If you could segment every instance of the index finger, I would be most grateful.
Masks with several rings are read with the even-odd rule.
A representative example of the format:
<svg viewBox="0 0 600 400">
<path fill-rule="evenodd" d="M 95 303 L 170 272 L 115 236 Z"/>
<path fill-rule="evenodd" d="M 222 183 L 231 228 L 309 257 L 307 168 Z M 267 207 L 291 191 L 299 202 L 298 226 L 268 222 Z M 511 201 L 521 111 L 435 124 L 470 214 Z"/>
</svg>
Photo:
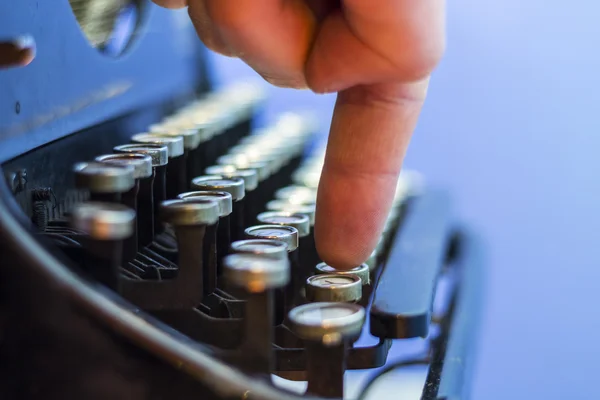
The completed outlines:
<svg viewBox="0 0 600 400">
<path fill-rule="evenodd" d="M 376 246 L 392 203 L 403 159 L 425 98 L 428 80 L 415 83 L 401 84 L 378 84 L 354 87 L 339 93 L 334 112 L 325 161 L 318 191 L 315 237 L 318 252 L 323 261 L 339 269 L 350 269 L 364 262 Z"/>
<path fill-rule="evenodd" d="M 392 203 L 403 159 L 426 96 L 428 77 L 443 52 L 444 45 L 443 0 L 372 0 L 368 2 L 360 0 L 343 0 L 341 9 L 330 14 L 322 24 L 308 60 L 306 71 L 309 86 L 319 92 L 339 91 L 330 133 L 325 162 L 319 187 L 315 232 L 316 245 L 322 259 L 336 268 L 343 269 L 351 268 L 365 261 L 376 246 Z"/>
</svg>

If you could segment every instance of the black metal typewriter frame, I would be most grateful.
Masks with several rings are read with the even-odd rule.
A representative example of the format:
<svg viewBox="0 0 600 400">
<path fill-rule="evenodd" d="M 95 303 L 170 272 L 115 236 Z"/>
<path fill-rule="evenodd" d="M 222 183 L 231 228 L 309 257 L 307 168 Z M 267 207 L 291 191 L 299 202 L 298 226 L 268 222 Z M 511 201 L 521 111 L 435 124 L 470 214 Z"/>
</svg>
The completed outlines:
<svg viewBox="0 0 600 400">
<path fill-rule="evenodd" d="M 15 194 L 19 189 L 18 185 L 10 187 L 3 180 L 0 184 L 0 249 L 4 259 L 0 273 L 3 289 L 12 282 L 22 288 L 18 294 L 8 289 L 10 301 L 4 296 L 4 315 L 11 312 L 6 306 L 17 301 L 30 307 L 32 311 L 26 314 L 36 319 L 35 307 L 44 307 L 34 302 L 53 297 L 69 304 L 69 311 L 64 312 L 62 323 L 73 325 L 77 329 L 80 317 L 99 327 L 103 339 L 111 342 L 109 354 L 120 359 L 125 354 L 147 361 L 141 368 L 146 376 L 172 376 L 179 391 L 175 390 L 175 398 L 185 398 L 200 390 L 207 390 L 217 399 L 241 398 L 248 399 L 284 399 L 307 398 L 283 390 L 244 374 L 228 364 L 228 358 L 217 349 L 194 341 L 137 309 L 109 290 L 81 278 L 67 266 L 71 261 L 66 259 L 32 229 L 30 217 L 22 212 L 31 205 L 16 201 Z M 472 367 L 481 288 L 483 262 L 482 246 L 476 235 L 460 228 L 445 233 L 452 242 L 449 252 L 460 278 L 453 294 L 449 313 L 439 322 L 440 334 L 432 340 L 429 369 L 422 399 L 462 399 L 468 396 L 468 378 Z M 409 228 L 399 230 L 391 243 L 385 268 L 396 268 L 415 254 L 391 250 L 404 247 L 403 240 L 412 236 L 414 227 L 427 226 L 436 216 L 436 212 L 420 212 Z M 277 364 L 281 370 L 301 371 L 304 362 L 302 349 L 278 351 Z M 389 347 L 389 340 L 383 340 L 380 344 L 362 353 L 361 357 L 371 357 L 373 367 L 383 366 Z M 7 334 L 11 329 L 11 318 L 5 318 L 0 328 L 0 333 Z M 166 388 L 156 388 L 157 383 L 153 382 L 148 386 L 158 393 Z M 445 196 L 437 196 L 433 203 L 446 202 Z M 26 319 L 18 321 L 26 326 L 36 323 Z M 46 321 L 45 329 L 52 329 L 53 321 Z M 10 171 L 14 172 L 16 163 L 9 163 Z M 0 360 L 7 350 L 0 347 Z M 63 140 L 72 140 L 84 132 Z M 125 133 L 114 130 L 116 137 Z M 106 148 L 113 144 L 108 138 Z M 64 165 L 72 165 L 69 158 Z M 76 154 L 82 159 L 87 154 Z M 352 356 L 348 367 L 352 369 Z M 92 342 L 80 345 L 92 346 Z M 7 367 L 3 363 L 0 372 Z M 92 150 L 98 155 L 98 148 Z"/>
</svg>

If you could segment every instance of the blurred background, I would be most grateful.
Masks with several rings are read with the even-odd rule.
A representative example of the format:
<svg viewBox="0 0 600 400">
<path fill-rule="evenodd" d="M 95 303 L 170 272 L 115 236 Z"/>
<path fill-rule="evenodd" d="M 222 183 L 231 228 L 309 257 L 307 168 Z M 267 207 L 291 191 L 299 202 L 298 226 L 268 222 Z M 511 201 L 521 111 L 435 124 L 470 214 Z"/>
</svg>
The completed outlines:
<svg viewBox="0 0 600 400">
<path fill-rule="evenodd" d="M 533 0 L 525 2 L 517 0 L 489 1 L 456 0 L 448 3 L 448 48 L 445 58 L 432 79 L 429 96 L 404 166 L 422 171 L 430 183 L 450 189 L 459 216 L 480 231 L 488 245 L 489 260 L 485 304 L 478 351 L 477 369 L 473 378 L 473 399 L 598 399 L 595 384 L 600 347 L 593 338 L 600 327 L 599 301 L 597 294 L 600 277 L 600 246 L 598 242 L 600 223 L 600 155 L 600 109 L 600 85 L 599 3 L 583 0 L 568 2 Z M 269 87 L 270 99 L 265 117 L 290 108 L 306 108 L 318 113 L 323 134 L 327 133 L 335 97 Z M 239 61 L 212 55 L 211 72 L 217 85 L 255 74 Z"/>
</svg>

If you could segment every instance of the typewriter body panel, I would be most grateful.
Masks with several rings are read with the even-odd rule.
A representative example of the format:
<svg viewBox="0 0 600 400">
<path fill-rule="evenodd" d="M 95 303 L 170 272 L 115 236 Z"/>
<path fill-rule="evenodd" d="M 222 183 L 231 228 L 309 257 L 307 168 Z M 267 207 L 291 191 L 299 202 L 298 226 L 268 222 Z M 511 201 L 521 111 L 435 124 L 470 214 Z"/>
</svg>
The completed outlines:
<svg viewBox="0 0 600 400">
<path fill-rule="evenodd" d="M 142 1 L 136 4 L 138 23 L 132 25 L 132 13 L 123 17 L 132 34 L 113 55 L 90 46 L 67 0 L 55 3 L 24 0 L 17 6 L 0 3 L 1 40 L 29 33 L 36 41 L 37 56 L 28 67 L 0 70 L 0 162 L 4 179 L 0 184 L 0 398 L 81 399 L 245 399 L 348 398 L 345 371 L 372 371 L 380 376 L 398 368 L 419 365 L 426 369 L 420 399 L 467 399 L 469 392 L 469 374 L 473 365 L 484 255 L 477 239 L 452 212 L 449 195 L 426 185 L 417 173 L 406 171 L 399 180 L 396 200 L 380 242 L 371 259 L 348 275 L 320 263 L 312 234 L 315 196 L 324 150 L 312 146 L 316 133 L 309 117 L 291 111 L 258 130 L 252 123 L 265 99 L 259 85 L 241 82 L 219 89 L 210 88 L 205 54 L 184 11 L 167 11 Z M 423 350 L 405 360 L 387 359 L 391 346 L 403 347 L 405 339 L 423 337 Z M 300 384 L 300 390 L 288 390 L 276 381 L 283 379 Z M 364 389 L 352 397 L 370 398 Z"/>
</svg>

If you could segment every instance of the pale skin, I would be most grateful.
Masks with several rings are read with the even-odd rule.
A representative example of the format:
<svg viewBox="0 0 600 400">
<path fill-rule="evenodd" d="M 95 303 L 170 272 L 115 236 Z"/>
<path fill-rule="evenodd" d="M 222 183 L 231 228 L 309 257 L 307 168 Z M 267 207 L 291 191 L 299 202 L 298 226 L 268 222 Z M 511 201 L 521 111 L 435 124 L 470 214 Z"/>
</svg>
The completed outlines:
<svg viewBox="0 0 600 400">
<path fill-rule="evenodd" d="M 349 269 L 365 261 L 376 245 L 392 202 L 396 183 L 409 142 L 425 100 L 430 76 L 443 54 L 445 46 L 445 0 L 155 0 L 158 5 L 170 8 L 186 7 L 200 38 L 207 47 L 223 55 L 240 58 L 270 83 L 280 87 L 307 88 L 317 93 L 338 93 L 327 148 L 325 164 L 318 192 L 315 237 L 318 251 L 323 260 L 335 268 Z"/>
</svg>

